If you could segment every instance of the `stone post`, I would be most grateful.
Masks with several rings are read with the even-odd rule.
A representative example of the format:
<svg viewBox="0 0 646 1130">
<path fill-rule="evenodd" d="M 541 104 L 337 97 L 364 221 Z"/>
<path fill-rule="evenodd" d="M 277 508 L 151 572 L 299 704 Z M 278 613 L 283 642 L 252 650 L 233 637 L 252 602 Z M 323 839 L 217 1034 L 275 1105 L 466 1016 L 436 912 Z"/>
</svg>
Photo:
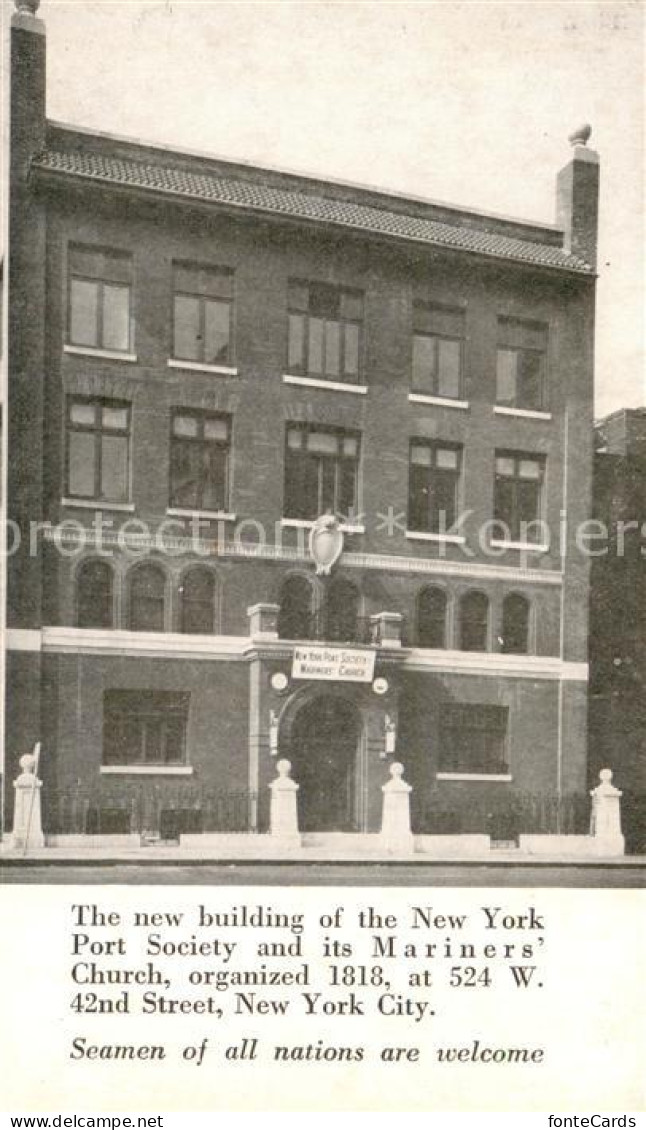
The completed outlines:
<svg viewBox="0 0 646 1130">
<path fill-rule="evenodd" d="M 379 644 L 384 647 L 400 648 L 402 644 L 402 636 L 403 616 L 398 613 L 382 611 L 370 617 L 374 637 L 378 640 Z"/>
<path fill-rule="evenodd" d="M 270 836 L 289 847 L 300 847 L 301 843 L 298 826 L 297 801 L 297 793 L 300 786 L 290 778 L 291 764 L 287 759 L 280 759 L 275 766 L 279 775 L 269 786 L 271 793 L 270 816 Z"/>
<path fill-rule="evenodd" d="M 249 634 L 253 640 L 278 640 L 277 622 L 280 609 L 278 604 L 258 603 L 246 609 L 249 622 Z"/>
<path fill-rule="evenodd" d="M 41 811 L 41 795 L 42 781 L 37 778 L 36 773 L 37 757 L 33 754 L 25 754 L 20 759 L 21 772 L 14 782 L 15 798 L 13 828 L 11 844 L 14 849 L 28 850 L 44 847 L 45 843 L 42 830 Z"/>
<path fill-rule="evenodd" d="M 413 788 L 403 780 L 404 767 L 400 762 L 394 762 L 390 767 L 391 780 L 382 786 L 383 798 L 383 810 L 381 834 L 381 847 L 388 852 L 395 854 L 411 854 L 414 850 L 414 840 L 410 823 L 410 794 Z"/>
<path fill-rule="evenodd" d="M 621 829 L 620 799 L 623 793 L 612 785 L 612 770 L 603 768 L 600 773 L 600 784 L 591 791 L 592 803 L 590 832 L 594 839 L 594 853 L 606 856 L 624 855 L 625 844 Z"/>
</svg>

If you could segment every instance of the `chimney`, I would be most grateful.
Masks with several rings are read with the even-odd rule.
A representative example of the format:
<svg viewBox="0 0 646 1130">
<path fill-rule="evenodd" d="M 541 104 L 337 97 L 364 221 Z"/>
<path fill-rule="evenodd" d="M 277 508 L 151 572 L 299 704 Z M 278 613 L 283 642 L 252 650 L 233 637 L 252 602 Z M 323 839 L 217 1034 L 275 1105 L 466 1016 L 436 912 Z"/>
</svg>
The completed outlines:
<svg viewBox="0 0 646 1130">
<path fill-rule="evenodd" d="M 24 185 L 28 175 L 30 158 L 45 146 L 46 105 L 45 100 L 46 63 L 45 24 L 35 15 L 41 0 L 14 0 L 16 9 L 11 20 L 10 122 L 11 181 L 15 188 Z"/>
<path fill-rule="evenodd" d="M 574 149 L 572 160 L 559 172 L 557 179 L 557 225 L 564 230 L 564 250 L 578 256 L 596 269 L 599 184 L 599 156 L 595 151 L 587 148 L 587 143 L 591 134 L 591 126 L 585 125 L 570 135 L 569 140 Z"/>
</svg>

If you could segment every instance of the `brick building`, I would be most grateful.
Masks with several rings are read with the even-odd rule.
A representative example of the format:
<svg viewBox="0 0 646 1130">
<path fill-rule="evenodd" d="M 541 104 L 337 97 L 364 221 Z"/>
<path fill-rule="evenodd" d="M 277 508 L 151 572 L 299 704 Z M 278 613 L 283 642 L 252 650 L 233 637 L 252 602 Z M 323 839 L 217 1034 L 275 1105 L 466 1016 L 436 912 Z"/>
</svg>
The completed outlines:
<svg viewBox="0 0 646 1130">
<path fill-rule="evenodd" d="M 377 827 L 389 760 L 403 761 L 419 828 L 513 834 L 508 817 L 520 797 L 567 797 L 586 788 L 588 562 L 574 547 L 574 532 L 590 508 L 594 308 L 598 162 L 583 130 L 558 178 L 556 225 L 513 220 L 369 189 L 206 158 L 47 121 L 45 102 L 46 35 L 35 0 L 23 1 L 13 19 L 9 278 L 8 515 L 6 742 L 10 780 L 19 755 L 41 739 L 49 829 L 142 830 L 164 836 L 205 829 L 267 827 L 267 789 L 278 755 L 292 761 L 304 831 L 371 831 Z M 337 514 L 344 545 L 329 576 L 317 574 L 307 540 L 316 518 Z"/>
<path fill-rule="evenodd" d="M 609 532 L 608 552 L 593 557 L 591 569 L 590 634 L 590 778 L 593 782 L 599 769 L 608 764 L 614 767 L 616 784 L 623 790 L 624 826 L 629 850 L 646 851 L 646 568 L 644 543 L 646 506 L 646 409 L 621 409 L 596 424 L 593 504 L 595 517 Z"/>
</svg>

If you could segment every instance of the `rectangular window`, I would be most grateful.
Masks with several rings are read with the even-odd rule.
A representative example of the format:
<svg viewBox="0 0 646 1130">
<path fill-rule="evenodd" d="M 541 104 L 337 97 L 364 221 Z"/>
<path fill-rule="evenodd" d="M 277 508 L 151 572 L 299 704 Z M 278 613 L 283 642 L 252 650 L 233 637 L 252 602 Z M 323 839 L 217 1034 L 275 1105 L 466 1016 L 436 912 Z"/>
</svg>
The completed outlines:
<svg viewBox="0 0 646 1130">
<path fill-rule="evenodd" d="M 305 425 L 294 425 L 287 428 L 285 464 L 285 518 L 312 520 L 327 512 L 336 514 L 344 520 L 352 519 L 357 511 L 358 471 L 360 448 L 359 434 L 335 429 L 326 429 Z"/>
<path fill-rule="evenodd" d="M 501 406 L 526 410 L 545 411 L 547 403 L 546 386 L 548 329 L 544 324 L 508 318 L 498 318 L 497 376 L 496 403 Z"/>
<path fill-rule="evenodd" d="M 103 764 L 115 766 L 146 765 L 168 766 L 186 764 L 186 735 L 190 694 L 150 691 L 107 691 L 104 696 L 103 725 Z"/>
<path fill-rule="evenodd" d="M 513 541 L 540 542 L 540 529 L 536 526 L 542 516 L 542 497 L 545 468 L 545 459 L 526 453 L 498 451 L 495 457 L 494 518 L 507 528 L 500 533 Z"/>
<path fill-rule="evenodd" d="M 131 309 L 132 257 L 127 253 L 100 248 L 70 244 L 68 256 L 69 291 L 68 296 L 68 341 L 70 345 L 128 353 L 132 347 L 132 313 Z"/>
<path fill-rule="evenodd" d="M 170 506 L 194 510 L 227 511 L 229 499 L 229 473 L 231 422 L 229 417 L 187 410 L 176 410 L 173 414 L 171 428 L 170 485 Z"/>
<path fill-rule="evenodd" d="M 232 361 L 233 273 L 230 269 L 175 263 L 173 269 L 174 304 L 173 327 L 173 359 L 228 367 Z"/>
<path fill-rule="evenodd" d="M 440 716 L 440 747 L 438 771 L 448 773 L 485 774 L 499 775 L 508 774 L 507 749 L 508 708 L 496 705 L 466 704 L 451 704 L 443 707 Z"/>
<path fill-rule="evenodd" d="M 438 397 L 457 399 L 462 395 L 463 351 L 464 343 L 464 311 L 417 303 L 413 308 L 412 391 Z"/>
<path fill-rule="evenodd" d="M 129 498 L 130 416 L 130 405 L 124 402 L 90 398 L 70 397 L 67 404 L 67 471 L 66 494 L 72 498 L 117 502 L 127 502 Z"/>
<path fill-rule="evenodd" d="M 361 334 L 363 318 L 363 296 L 361 292 L 318 283 L 291 281 L 288 288 L 288 373 L 356 384 L 360 382 L 361 362 Z"/>
<path fill-rule="evenodd" d="M 457 517 L 458 493 L 461 465 L 461 450 L 460 446 L 413 439 L 410 446 L 408 529 L 412 531 L 437 533 L 444 532 L 453 525 Z"/>
</svg>

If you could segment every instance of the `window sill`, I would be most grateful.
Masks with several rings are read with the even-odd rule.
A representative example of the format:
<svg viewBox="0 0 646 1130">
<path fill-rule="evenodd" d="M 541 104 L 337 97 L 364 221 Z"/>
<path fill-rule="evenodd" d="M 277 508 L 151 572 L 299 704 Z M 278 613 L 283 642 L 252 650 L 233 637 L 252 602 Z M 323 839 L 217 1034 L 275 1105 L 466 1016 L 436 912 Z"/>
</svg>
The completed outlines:
<svg viewBox="0 0 646 1130">
<path fill-rule="evenodd" d="M 366 385 L 353 384 L 342 382 L 286 374 L 282 376 L 283 383 L 288 384 L 310 387 L 331 391 L 338 391 L 351 393 L 357 395 L 367 395 L 368 389 Z"/>
<path fill-rule="evenodd" d="M 73 355 L 86 356 L 97 358 L 135 363 L 137 362 L 137 355 L 125 352 L 100 349 L 92 347 L 68 345 L 70 344 L 64 344 L 63 349 L 64 353 Z"/>
<path fill-rule="evenodd" d="M 457 535 L 443 534 L 428 532 L 406 530 L 406 538 L 409 540 L 416 540 L 450 544 L 463 545 L 466 543 L 466 538 L 462 535 Z"/>
<path fill-rule="evenodd" d="M 468 410 L 470 406 L 469 402 L 465 400 L 439 397 L 413 392 L 408 394 L 408 402 L 432 405 L 451 408 L 464 410 Z"/>
<path fill-rule="evenodd" d="M 523 418 L 548 421 L 552 419 L 552 413 L 544 411 L 532 410 L 497 405 L 493 407 L 494 414 Z"/>
<path fill-rule="evenodd" d="M 61 506 L 68 508 L 86 509 L 100 511 L 104 510 L 131 513 L 135 511 L 135 503 L 129 503 L 110 502 L 106 500 L 91 500 L 68 498 L 61 498 Z"/>
<path fill-rule="evenodd" d="M 526 552 L 545 553 L 549 552 L 549 545 L 541 543 L 528 543 L 491 539 L 489 544 L 493 548 L 507 549 Z"/>
<path fill-rule="evenodd" d="M 282 518 L 281 521 L 281 527 L 285 528 L 304 529 L 312 529 L 315 524 L 313 520 L 307 520 Z M 352 535 L 361 534 L 365 534 L 366 530 L 364 525 L 351 525 L 341 524 L 339 530 L 344 533 Z"/>
<path fill-rule="evenodd" d="M 474 781 L 511 782 L 513 779 L 511 774 L 491 774 L 438 772 L 436 775 L 436 780 L 455 781 Z"/>
<path fill-rule="evenodd" d="M 183 518 L 187 519 L 200 518 L 207 520 L 214 520 L 234 523 L 237 519 L 237 515 L 228 512 L 178 508 L 167 508 L 166 514 L 171 517 Z"/>
<path fill-rule="evenodd" d="M 192 775 L 194 771 L 193 766 L 183 765 L 123 765 L 115 766 L 101 765 L 100 770 L 101 774 L 118 775 L 154 775 L 185 776 Z"/>
<path fill-rule="evenodd" d="M 216 374 L 227 376 L 238 376 L 238 368 L 236 367 L 215 365 L 171 358 L 167 362 L 167 367 L 176 369 Z"/>
</svg>

